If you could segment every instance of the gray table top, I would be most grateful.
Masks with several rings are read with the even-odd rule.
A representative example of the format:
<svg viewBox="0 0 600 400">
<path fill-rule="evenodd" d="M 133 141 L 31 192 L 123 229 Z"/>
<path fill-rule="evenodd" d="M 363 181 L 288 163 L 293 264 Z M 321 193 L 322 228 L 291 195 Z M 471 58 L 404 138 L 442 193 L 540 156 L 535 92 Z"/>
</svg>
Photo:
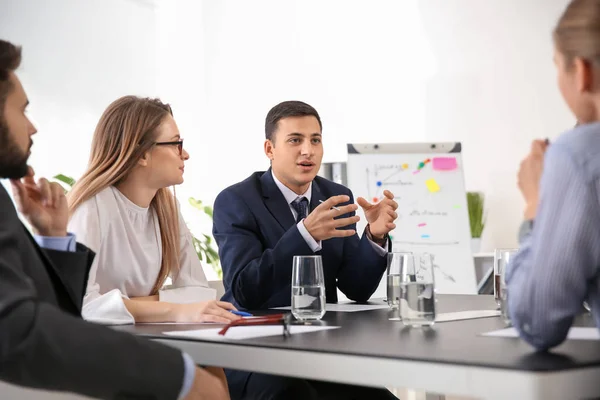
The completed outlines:
<svg viewBox="0 0 600 400">
<path fill-rule="evenodd" d="M 277 336 L 243 340 L 230 340 L 237 345 L 326 353 L 344 354 L 393 359 L 397 359 L 525 371 L 546 371 L 550 372 L 600 366 L 600 341 L 569 340 L 549 353 L 537 352 L 526 343 L 516 338 L 484 337 L 481 333 L 504 328 L 503 322 L 497 317 L 437 323 L 430 329 L 419 329 L 404 327 L 402 322 L 389 320 L 392 312 L 386 309 L 357 312 L 327 312 L 320 324 L 342 326 L 338 329 L 294 335 L 289 337 Z M 437 313 L 472 310 L 495 309 L 493 296 L 438 295 Z M 164 331 L 188 330 L 212 328 L 216 325 L 159 325 L 143 324 L 115 327 L 117 329 L 148 337 L 173 340 L 192 340 L 163 335 Z M 592 319 L 587 315 L 583 315 L 576 320 L 576 326 L 594 326 Z"/>
</svg>

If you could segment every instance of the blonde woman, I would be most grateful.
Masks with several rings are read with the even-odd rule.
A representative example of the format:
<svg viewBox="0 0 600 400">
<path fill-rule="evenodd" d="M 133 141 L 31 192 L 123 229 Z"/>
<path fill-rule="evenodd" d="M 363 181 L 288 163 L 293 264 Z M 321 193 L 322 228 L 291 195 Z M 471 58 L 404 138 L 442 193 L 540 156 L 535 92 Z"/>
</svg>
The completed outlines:
<svg viewBox="0 0 600 400">
<path fill-rule="evenodd" d="M 95 130 L 88 169 L 73 188 L 68 197 L 70 214 L 69 231 L 75 234 L 78 240 L 97 253 L 90 271 L 82 315 L 88 320 L 104 324 L 123 324 L 139 322 L 227 322 L 240 318 L 229 311 L 235 309 L 231 303 L 215 301 L 216 292 L 209 287 L 201 265 L 194 250 L 191 236 L 178 209 L 178 204 L 168 187 L 183 183 L 184 163 L 190 156 L 183 148 L 183 142 L 169 106 L 155 99 L 126 96 L 115 101 L 104 112 Z M 169 276 L 173 284 L 167 288 L 162 287 Z"/>
<path fill-rule="evenodd" d="M 600 0 L 572 0 L 559 19 L 553 34 L 558 87 L 566 104 L 577 119 L 577 126 L 561 135 L 550 144 L 543 140 L 533 141 L 530 153 L 522 163 L 519 173 L 519 187 L 526 201 L 525 216 L 530 222 L 530 231 L 522 234 L 520 252 L 511 260 L 506 273 L 509 309 L 512 323 L 523 339 L 539 350 L 545 350 L 557 346 L 565 340 L 575 318 L 580 312 L 584 301 L 588 302 L 597 327 L 600 327 L 600 87 Z"/>
</svg>

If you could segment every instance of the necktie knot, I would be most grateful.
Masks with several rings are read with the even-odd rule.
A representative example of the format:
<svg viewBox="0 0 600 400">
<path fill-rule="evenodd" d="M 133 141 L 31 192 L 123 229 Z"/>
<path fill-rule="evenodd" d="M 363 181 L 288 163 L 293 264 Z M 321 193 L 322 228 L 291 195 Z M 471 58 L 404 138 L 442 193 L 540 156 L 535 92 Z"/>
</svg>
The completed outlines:
<svg viewBox="0 0 600 400">
<path fill-rule="evenodd" d="M 308 200 L 307 198 L 302 196 L 303 197 L 297 197 L 291 204 L 294 209 L 297 213 L 296 223 L 300 222 L 303 219 L 307 217 L 308 213 Z"/>
</svg>

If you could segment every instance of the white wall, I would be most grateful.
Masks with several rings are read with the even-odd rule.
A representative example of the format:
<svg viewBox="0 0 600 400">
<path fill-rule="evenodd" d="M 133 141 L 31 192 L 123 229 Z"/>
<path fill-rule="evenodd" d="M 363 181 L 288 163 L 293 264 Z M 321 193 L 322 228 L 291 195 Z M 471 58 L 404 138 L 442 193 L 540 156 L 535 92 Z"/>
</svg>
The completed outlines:
<svg viewBox="0 0 600 400">
<path fill-rule="evenodd" d="M 107 0 L 99 1 L 61 0 L 49 1 L 20 0 L 0 0 L 0 37 L 23 46 L 23 62 L 18 74 L 22 80 L 31 102 L 30 112 L 38 128 L 34 141 L 31 163 L 39 172 L 50 175 L 61 172 L 78 176 L 82 174 L 87 163 L 93 130 L 103 110 L 118 97 L 127 94 L 156 95 L 157 84 L 156 48 L 155 44 L 156 20 L 153 5 L 142 1 Z"/>
<path fill-rule="evenodd" d="M 488 227 L 484 236 L 484 249 L 516 245 L 515 234 L 521 215 L 522 202 L 514 181 L 518 166 L 532 138 L 556 135 L 574 123 L 555 87 L 550 32 L 567 0 L 327 0 L 249 1 L 237 0 L 166 0 L 40 1 L 30 0 L 0 0 L 0 36 L 25 46 L 25 61 L 20 72 L 32 101 L 31 112 L 39 126 L 32 162 L 40 174 L 51 175 L 61 172 L 79 176 L 85 168 L 92 131 L 102 111 L 113 100 L 124 94 L 156 95 L 171 103 L 191 157 L 186 170 L 186 183 L 177 189 L 183 205 L 191 195 L 211 202 L 221 189 L 268 165 L 262 151 L 264 117 L 271 106 L 283 100 L 301 99 L 315 106 L 323 116 L 325 161 L 345 161 L 347 142 L 463 141 L 467 190 L 483 190 L 488 196 Z M 208 227 L 186 208 L 186 218 L 204 231 Z"/>
<path fill-rule="evenodd" d="M 516 174 L 519 163 L 533 138 L 555 135 L 574 124 L 556 89 L 552 59 L 551 30 L 567 0 L 429 0 L 327 1 L 303 0 L 282 2 L 276 0 L 247 2 L 226 0 L 205 2 L 203 18 L 205 29 L 206 111 L 207 141 L 212 149 L 227 152 L 227 158 L 239 160 L 244 168 L 231 168 L 212 178 L 210 190 L 221 188 L 248 175 L 250 171 L 268 166 L 262 148 L 264 117 L 271 106 L 283 100 L 300 99 L 312 104 L 321 113 L 324 125 L 325 161 L 345 161 L 347 142 L 463 141 L 467 190 L 483 190 L 488 196 L 488 227 L 484 237 L 483 250 L 516 245 L 516 231 L 522 215 L 522 202 L 516 187 Z M 214 165 L 224 165 L 216 157 Z"/>
</svg>

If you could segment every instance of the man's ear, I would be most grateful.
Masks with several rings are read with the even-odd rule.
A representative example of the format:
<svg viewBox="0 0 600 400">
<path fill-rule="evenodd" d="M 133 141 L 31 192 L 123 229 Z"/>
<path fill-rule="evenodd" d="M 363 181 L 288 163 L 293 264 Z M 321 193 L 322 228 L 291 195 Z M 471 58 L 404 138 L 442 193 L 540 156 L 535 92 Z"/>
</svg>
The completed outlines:
<svg viewBox="0 0 600 400">
<path fill-rule="evenodd" d="M 264 143 L 264 151 L 266 156 L 272 161 L 274 157 L 273 150 L 274 146 L 275 147 L 273 142 L 271 140 L 267 139 Z"/>
</svg>

